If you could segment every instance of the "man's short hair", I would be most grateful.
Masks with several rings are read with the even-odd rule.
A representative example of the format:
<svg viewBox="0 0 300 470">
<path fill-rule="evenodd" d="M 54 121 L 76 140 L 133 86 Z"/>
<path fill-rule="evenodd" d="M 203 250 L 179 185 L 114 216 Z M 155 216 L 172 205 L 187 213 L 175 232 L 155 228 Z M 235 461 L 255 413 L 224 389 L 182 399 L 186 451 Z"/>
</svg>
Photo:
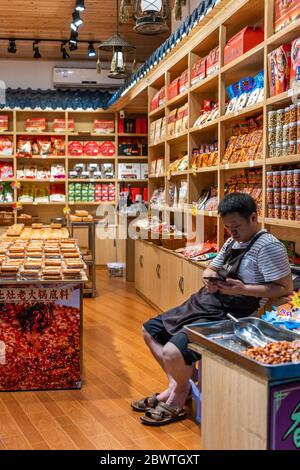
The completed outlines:
<svg viewBox="0 0 300 470">
<path fill-rule="evenodd" d="M 237 192 L 231 193 L 226 195 L 220 203 L 218 208 L 218 212 L 221 217 L 223 217 L 229 214 L 237 213 L 248 220 L 252 214 L 257 212 L 257 206 L 253 198 L 249 195 L 242 193 Z"/>
</svg>

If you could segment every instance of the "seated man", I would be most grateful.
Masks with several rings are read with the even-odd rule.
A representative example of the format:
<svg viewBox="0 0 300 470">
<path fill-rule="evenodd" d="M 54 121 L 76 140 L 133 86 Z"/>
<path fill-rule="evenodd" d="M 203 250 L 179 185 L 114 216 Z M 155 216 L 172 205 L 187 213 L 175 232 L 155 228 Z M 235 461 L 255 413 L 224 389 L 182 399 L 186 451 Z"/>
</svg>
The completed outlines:
<svg viewBox="0 0 300 470">
<path fill-rule="evenodd" d="M 183 408 L 190 393 L 189 380 L 192 374 L 192 364 L 198 360 L 199 356 L 188 348 L 188 338 L 183 326 L 195 322 L 219 321 L 227 319 L 226 314 L 230 313 L 239 318 L 249 316 L 257 310 L 262 299 L 281 297 L 292 292 L 292 278 L 286 249 L 281 242 L 265 230 L 259 230 L 257 218 L 257 207 L 252 197 L 242 193 L 231 193 L 224 197 L 219 206 L 218 211 L 227 230 L 231 236 L 226 242 L 217 256 L 203 273 L 204 287 L 182 304 L 146 322 L 143 326 L 144 341 L 168 377 L 169 385 L 165 391 L 132 403 L 132 409 L 146 413 L 140 418 L 144 424 L 159 426 L 185 418 L 187 414 Z"/>
</svg>

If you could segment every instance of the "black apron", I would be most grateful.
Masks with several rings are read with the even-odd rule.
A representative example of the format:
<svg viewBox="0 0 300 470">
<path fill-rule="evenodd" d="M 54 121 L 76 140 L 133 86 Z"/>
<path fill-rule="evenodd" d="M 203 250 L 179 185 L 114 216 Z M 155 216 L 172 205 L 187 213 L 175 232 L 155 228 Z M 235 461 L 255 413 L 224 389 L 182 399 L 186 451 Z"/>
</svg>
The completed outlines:
<svg viewBox="0 0 300 470">
<path fill-rule="evenodd" d="M 162 315 L 162 319 L 164 326 L 169 334 L 174 335 L 180 332 L 184 326 L 196 322 L 219 321 L 226 319 L 226 314 L 230 313 L 239 318 L 246 317 L 254 313 L 259 307 L 260 298 L 240 295 L 236 296 L 226 295 L 219 292 L 212 294 L 208 293 L 206 287 L 203 287 L 180 306 L 171 309 L 167 311 Z M 241 262 L 246 253 L 249 251 L 258 238 L 267 232 L 266 231 L 257 233 L 245 249 L 233 249 L 234 239 L 228 246 L 225 253 L 224 264 L 218 271 L 219 275 L 223 278 L 229 278 L 238 279 L 238 273 Z"/>
</svg>

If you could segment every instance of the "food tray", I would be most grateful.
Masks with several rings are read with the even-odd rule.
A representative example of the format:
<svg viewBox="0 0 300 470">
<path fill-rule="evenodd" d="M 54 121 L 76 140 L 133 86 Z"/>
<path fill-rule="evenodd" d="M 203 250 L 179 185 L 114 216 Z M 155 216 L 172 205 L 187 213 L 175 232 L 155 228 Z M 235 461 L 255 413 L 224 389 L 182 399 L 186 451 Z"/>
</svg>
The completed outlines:
<svg viewBox="0 0 300 470">
<path fill-rule="evenodd" d="M 242 352 L 249 348 L 248 344 L 239 339 L 235 336 L 233 322 L 229 320 L 217 322 L 194 323 L 185 327 L 190 342 L 200 345 L 235 364 L 248 370 L 271 381 L 300 378 L 300 364 L 294 364 L 290 363 L 275 365 L 267 365 L 254 360 L 244 355 Z M 275 327 L 263 320 L 257 318 L 247 317 L 247 320 L 257 326 L 268 339 L 276 341 L 291 341 L 300 339 L 300 334 L 287 330 Z"/>
</svg>

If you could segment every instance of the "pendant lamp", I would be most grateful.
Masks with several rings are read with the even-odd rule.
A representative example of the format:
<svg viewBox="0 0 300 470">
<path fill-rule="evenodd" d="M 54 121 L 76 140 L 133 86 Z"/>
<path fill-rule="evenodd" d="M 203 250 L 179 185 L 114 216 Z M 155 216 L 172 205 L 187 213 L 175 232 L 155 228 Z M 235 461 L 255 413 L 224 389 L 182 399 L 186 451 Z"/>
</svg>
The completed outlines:
<svg viewBox="0 0 300 470">
<path fill-rule="evenodd" d="M 134 29 L 137 33 L 148 35 L 156 35 L 166 33 L 169 29 L 168 25 L 166 21 L 170 16 L 170 7 L 169 0 L 122 0 L 120 13 L 122 22 L 128 22 L 130 17 L 129 10 L 130 6 L 133 5 L 133 16 L 136 22 Z"/>
<path fill-rule="evenodd" d="M 117 1 L 117 33 L 113 36 L 107 40 L 102 43 L 99 47 L 99 51 L 101 50 L 105 51 L 112 52 L 111 70 L 108 76 L 115 79 L 123 79 L 127 78 L 128 74 L 126 56 L 126 52 L 135 50 L 135 47 L 129 43 L 121 37 L 118 31 L 118 24 L 119 4 L 118 0 Z M 98 54 L 97 71 L 101 71 L 100 58 Z"/>
</svg>

